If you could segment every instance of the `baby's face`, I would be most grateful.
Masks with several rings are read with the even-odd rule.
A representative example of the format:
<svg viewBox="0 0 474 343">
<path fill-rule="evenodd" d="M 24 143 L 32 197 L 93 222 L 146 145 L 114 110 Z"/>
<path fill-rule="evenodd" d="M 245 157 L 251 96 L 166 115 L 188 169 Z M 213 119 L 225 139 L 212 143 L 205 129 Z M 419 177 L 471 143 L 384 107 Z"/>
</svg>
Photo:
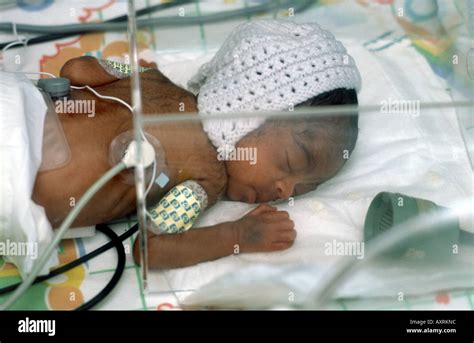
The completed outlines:
<svg viewBox="0 0 474 343">
<path fill-rule="evenodd" d="M 226 161 L 226 167 L 228 176 L 227 197 L 232 200 L 250 203 L 259 203 L 288 198 L 306 193 L 315 189 L 321 183 L 335 174 L 342 163 L 336 156 L 332 156 L 322 148 L 310 147 L 300 142 L 292 133 L 290 129 L 282 127 L 269 127 L 263 129 L 258 133 L 252 133 L 243 138 L 236 146 L 237 150 L 241 148 L 255 148 L 256 154 L 256 163 L 252 164 L 247 161 Z M 311 162 L 311 155 L 316 162 Z"/>
</svg>

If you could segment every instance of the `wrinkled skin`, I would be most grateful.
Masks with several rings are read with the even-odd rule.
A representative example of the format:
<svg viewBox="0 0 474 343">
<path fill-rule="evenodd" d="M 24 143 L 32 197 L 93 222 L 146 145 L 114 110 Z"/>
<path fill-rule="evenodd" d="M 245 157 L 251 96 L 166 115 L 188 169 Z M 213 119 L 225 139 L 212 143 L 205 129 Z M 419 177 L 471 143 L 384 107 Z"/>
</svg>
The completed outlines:
<svg viewBox="0 0 474 343">
<path fill-rule="evenodd" d="M 286 198 L 312 190 L 330 174 L 337 168 L 330 163 L 322 164 L 316 172 L 308 163 L 306 156 L 287 130 L 265 130 L 258 135 L 250 134 L 240 141 L 238 146 L 257 147 L 258 161 L 254 166 L 245 161 L 218 161 L 216 153 L 199 123 L 193 121 L 146 126 L 146 131 L 159 139 L 165 151 L 169 180 L 164 190 L 154 185 L 148 199 L 148 203 L 156 203 L 163 194 L 175 185 L 187 180 L 197 180 L 207 192 L 210 207 L 223 193 L 232 200 L 254 203 Z M 96 117 L 90 118 L 82 114 L 58 114 L 72 154 L 70 163 L 59 169 L 39 173 L 36 180 L 33 197 L 34 201 L 43 206 L 51 223 L 57 227 L 71 209 L 71 199 L 77 200 L 102 175 L 111 167 L 108 156 L 110 143 L 118 135 L 133 128 L 131 113 L 122 105 L 112 101 L 99 99 L 86 90 L 72 90 L 70 99 L 82 99 L 95 100 Z M 291 247 L 296 237 L 294 225 L 287 212 L 262 204 L 238 220 L 186 232 L 182 234 L 156 236 L 150 233 L 148 241 L 149 265 L 156 268 L 168 268 L 181 267 L 215 259 L 233 254 L 237 245 L 240 253 L 277 251 Z M 125 216 L 135 210 L 135 189 L 133 185 L 125 183 L 122 176 L 117 176 L 102 189 L 83 210 L 74 223 L 74 227 L 92 225 Z M 158 70 L 154 69 L 141 74 L 143 110 L 145 114 L 179 113 L 184 104 L 184 113 L 197 111 L 195 96 L 175 85 Z M 62 67 L 61 76 L 69 78 L 73 85 L 81 86 L 87 84 L 103 95 L 110 95 L 131 103 L 130 78 L 119 80 L 105 72 L 93 57 L 81 57 L 69 61 Z M 135 243 L 134 256 L 138 262 L 138 247 Z M 142 62 L 142 66 L 155 67 L 157 65 Z"/>
</svg>

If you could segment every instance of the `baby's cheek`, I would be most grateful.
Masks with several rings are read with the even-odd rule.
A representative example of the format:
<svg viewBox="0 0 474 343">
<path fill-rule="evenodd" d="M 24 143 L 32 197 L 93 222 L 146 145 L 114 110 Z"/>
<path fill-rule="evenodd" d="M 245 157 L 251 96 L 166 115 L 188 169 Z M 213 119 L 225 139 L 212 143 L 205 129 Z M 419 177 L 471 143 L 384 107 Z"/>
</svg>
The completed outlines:
<svg viewBox="0 0 474 343">
<path fill-rule="evenodd" d="M 226 194 L 229 199 L 235 201 L 239 200 L 240 198 L 238 190 L 240 188 L 233 182 L 231 181 L 227 183 Z"/>
</svg>

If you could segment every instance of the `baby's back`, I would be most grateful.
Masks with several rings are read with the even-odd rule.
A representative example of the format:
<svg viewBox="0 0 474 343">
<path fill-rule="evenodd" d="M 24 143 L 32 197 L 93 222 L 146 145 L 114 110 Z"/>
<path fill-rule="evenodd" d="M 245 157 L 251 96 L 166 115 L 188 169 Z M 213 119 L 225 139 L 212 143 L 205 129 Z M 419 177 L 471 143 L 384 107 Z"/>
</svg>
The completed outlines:
<svg viewBox="0 0 474 343">
<path fill-rule="evenodd" d="M 48 218 L 57 227 L 84 192 L 102 175 L 110 168 L 109 155 L 110 144 L 119 134 L 133 129 L 132 115 L 126 107 L 118 103 L 99 99 L 85 90 L 74 90 L 69 99 L 74 100 L 90 100 L 95 102 L 95 113 L 93 117 L 78 113 L 68 114 L 58 114 L 71 151 L 71 160 L 65 167 L 39 173 L 36 180 L 33 196 L 34 201 L 45 207 Z M 154 186 L 148 197 L 148 204 L 153 204 L 171 187 L 188 179 L 199 181 L 205 189 L 211 205 L 224 190 L 226 182 L 226 176 L 224 164 L 217 160 L 215 151 L 204 132 L 199 122 L 178 122 L 148 126 L 144 129 L 160 141 L 165 153 L 167 169 L 163 171 L 170 180 L 164 187 Z M 109 182 L 91 201 L 84 209 L 75 222 L 74 226 L 92 225 L 125 216 L 135 210 L 135 186 L 124 179 L 132 179 L 133 170 L 128 170 L 126 175 L 120 175 Z M 141 75 L 143 110 L 145 114 L 176 113 L 193 112 L 197 110 L 194 96 L 188 92 L 177 87 L 155 70 Z M 130 82 L 128 78 L 95 88 L 100 94 L 114 96 L 130 103 Z"/>
</svg>

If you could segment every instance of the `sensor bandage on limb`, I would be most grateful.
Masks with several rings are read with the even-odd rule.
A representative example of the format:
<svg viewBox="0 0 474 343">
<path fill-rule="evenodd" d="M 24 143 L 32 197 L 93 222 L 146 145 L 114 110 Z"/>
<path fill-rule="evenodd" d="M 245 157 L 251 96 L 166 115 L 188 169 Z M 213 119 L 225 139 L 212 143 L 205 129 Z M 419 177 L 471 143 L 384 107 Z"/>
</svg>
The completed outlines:
<svg viewBox="0 0 474 343">
<path fill-rule="evenodd" d="M 168 234 L 181 233 L 190 229 L 200 214 L 207 206 L 207 194 L 203 187 L 193 180 L 188 180 L 174 187 L 160 200 L 156 206 L 149 210 L 149 214 L 151 218 L 150 230 L 157 235 L 162 234 Z"/>
<path fill-rule="evenodd" d="M 103 67 L 106 72 L 115 77 L 119 79 L 122 79 L 130 76 L 131 72 L 130 64 L 126 64 L 114 61 L 109 60 L 99 59 L 99 64 Z M 139 73 L 144 72 L 149 70 L 152 68 L 139 67 Z"/>
</svg>

